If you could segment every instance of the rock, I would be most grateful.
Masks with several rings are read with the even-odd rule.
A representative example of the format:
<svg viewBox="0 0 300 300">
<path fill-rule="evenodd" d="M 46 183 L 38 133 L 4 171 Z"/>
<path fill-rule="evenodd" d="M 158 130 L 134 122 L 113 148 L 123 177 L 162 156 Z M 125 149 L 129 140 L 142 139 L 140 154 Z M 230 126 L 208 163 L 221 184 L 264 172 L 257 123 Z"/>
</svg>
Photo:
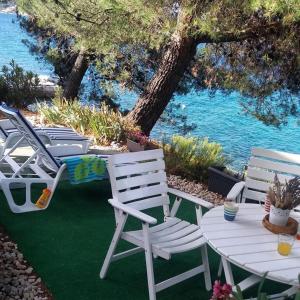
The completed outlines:
<svg viewBox="0 0 300 300">
<path fill-rule="evenodd" d="M 30 267 L 26 269 L 25 272 L 25 273 L 29 274 L 32 273 L 33 269 L 34 268 Z"/>
<path fill-rule="evenodd" d="M 42 283 L 41 278 L 35 274 L 32 267 L 28 265 L 22 254 L 18 250 L 17 245 L 10 240 L 8 236 L 3 233 L 3 230 L 0 225 L 0 300 L 10 300 L 22 299 L 26 300 L 41 299 L 48 300 L 53 299 Z"/>
</svg>

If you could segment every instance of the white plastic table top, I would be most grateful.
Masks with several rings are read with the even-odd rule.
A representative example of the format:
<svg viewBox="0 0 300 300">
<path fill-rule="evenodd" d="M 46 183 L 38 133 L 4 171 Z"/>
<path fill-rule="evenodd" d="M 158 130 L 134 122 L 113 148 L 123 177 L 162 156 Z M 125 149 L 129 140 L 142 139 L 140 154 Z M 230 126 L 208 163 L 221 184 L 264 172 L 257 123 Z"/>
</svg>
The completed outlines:
<svg viewBox="0 0 300 300">
<path fill-rule="evenodd" d="M 256 275 L 262 276 L 268 271 L 267 278 L 276 281 L 294 286 L 299 286 L 298 275 L 300 272 L 300 240 L 295 240 L 290 256 L 282 256 L 277 251 L 278 236 L 265 229 L 262 224 L 262 220 L 265 214 L 263 206 L 256 204 L 239 204 L 239 211 L 234 221 L 228 221 L 224 220 L 224 206 L 219 206 L 212 209 L 203 216 L 201 222 L 201 227 L 209 245 L 218 253 L 228 261 Z M 300 214 L 291 213 L 291 216 L 300 222 Z"/>
</svg>

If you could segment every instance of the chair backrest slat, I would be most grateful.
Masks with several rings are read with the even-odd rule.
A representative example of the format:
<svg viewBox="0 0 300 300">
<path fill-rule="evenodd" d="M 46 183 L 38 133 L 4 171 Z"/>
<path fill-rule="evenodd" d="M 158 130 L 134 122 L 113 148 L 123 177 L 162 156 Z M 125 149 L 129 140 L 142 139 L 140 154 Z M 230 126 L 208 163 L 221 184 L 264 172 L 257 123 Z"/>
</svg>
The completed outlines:
<svg viewBox="0 0 300 300">
<path fill-rule="evenodd" d="M 130 176 L 140 172 L 146 173 L 147 172 L 154 172 L 165 169 L 165 165 L 164 161 L 139 161 L 134 163 L 134 162 L 124 164 L 116 168 L 115 171 L 114 175 L 117 177 Z"/>
<path fill-rule="evenodd" d="M 152 186 L 147 185 L 145 186 L 141 185 L 134 189 L 131 189 L 123 191 L 119 191 L 118 193 L 123 203 L 144 198 L 152 197 L 158 195 L 160 195 L 166 193 L 168 189 L 166 183 L 160 183 L 162 184 L 150 185 Z"/>
<path fill-rule="evenodd" d="M 169 200 L 167 197 L 163 196 L 157 196 L 159 197 L 154 197 L 143 200 L 131 202 L 132 203 L 128 203 L 128 205 L 134 208 L 139 210 L 143 210 L 154 207 L 158 207 L 162 205 L 169 205 Z"/>
<path fill-rule="evenodd" d="M 300 175 L 300 165 L 290 165 L 286 163 L 272 161 L 264 159 L 258 158 L 254 158 L 252 157 L 249 162 L 249 166 L 267 169 L 288 174 L 291 174 Z"/>
<path fill-rule="evenodd" d="M 142 161 L 153 160 L 162 159 L 164 158 L 163 151 L 157 150 L 153 150 L 155 151 L 149 150 L 151 151 L 143 151 L 142 159 L 140 157 L 140 155 L 137 155 L 137 158 L 132 152 L 126 153 L 122 153 L 122 155 L 121 156 L 117 155 L 112 156 L 111 161 L 114 164 L 119 165 L 117 164 L 128 163 L 134 163 L 140 159 L 142 160 Z M 139 154 L 136 152 L 135 152 L 135 154 Z"/>
<path fill-rule="evenodd" d="M 246 198 L 247 199 L 248 199 L 256 201 L 260 203 L 264 203 L 265 201 L 266 193 L 262 192 L 255 191 L 250 189 L 248 189 L 245 191 L 245 195 L 242 196 Z"/>
<path fill-rule="evenodd" d="M 247 175 L 245 182 L 245 187 L 243 195 L 243 200 L 249 199 L 261 202 L 265 202 L 266 193 L 274 181 L 275 174 L 277 174 L 279 180 L 282 184 L 296 176 L 300 176 L 300 155 L 291 153 L 266 149 L 258 148 L 253 148 L 251 153 L 252 155 L 249 161 Z"/>
<path fill-rule="evenodd" d="M 112 189 L 112 193 L 114 198 L 119 201 L 141 210 L 159 206 L 164 206 L 169 205 L 168 189 L 167 184 L 167 179 L 165 171 L 165 164 L 163 160 L 163 151 L 159 149 L 157 150 L 143 151 L 139 152 L 118 154 L 110 156 L 108 167 Z"/>
<path fill-rule="evenodd" d="M 268 190 L 272 184 L 271 182 L 267 182 L 255 179 L 253 179 L 249 177 L 247 177 L 245 181 L 246 182 L 246 186 L 251 189 L 259 191 L 264 191 L 264 192 Z"/>
<path fill-rule="evenodd" d="M 288 162 L 293 163 L 300 164 L 300 154 L 297 154 L 280 151 L 267 149 L 261 148 L 257 148 L 253 147 L 251 152 L 253 156 L 257 156 L 266 157 L 270 159 L 274 159 L 275 160 Z"/>
<path fill-rule="evenodd" d="M 123 179 L 119 179 L 116 183 L 116 188 L 117 186 L 118 190 L 127 189 L 134 187 L 138 185 L 145 185 L 154 184 L 158 182 L 166 182 L 167 178 L 165 173 L 161 172 L 155 172 L 157 173 L 152 173 L 146 174 L 143 176 L 141 176 L 127 177 Z"/>
<path fill-rule="evenodd" d="M 248 167 L 247 172 L 247 177 L 255 179 L 269 182 L 273 182 L 274 178 L 274 172 L 261 169 L 259 169 L 252 167 Z M 288 181 L 294 177 L 294 176 L 289 175 L 281 174 L 278 173 L 278 178 L 281 183 L 285 183 L 285 181 Z"/>
<path fill-rule="evenodd" d="M 31 125 L 23 116 L 19 111 L 2 105 L 0 105 L 1 112 L 5 115 L 21 134 L 25 138 L 27 142 L 32 148 L 35 151 L 39 150 L 39 157 L 49 165 L 52 169 L 56 171 L 59 169 L 60 165 L 47 149 L 39 137 L 35 132 Z"/>
</svg>

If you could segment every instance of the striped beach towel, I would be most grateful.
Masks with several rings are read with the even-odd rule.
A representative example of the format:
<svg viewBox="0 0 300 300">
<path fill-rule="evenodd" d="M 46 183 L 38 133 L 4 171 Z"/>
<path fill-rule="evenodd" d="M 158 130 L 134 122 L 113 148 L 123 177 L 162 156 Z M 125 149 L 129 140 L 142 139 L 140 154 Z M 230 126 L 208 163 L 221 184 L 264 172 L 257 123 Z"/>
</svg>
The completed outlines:
<svg viewBox="0 0 300 300">
<path fill-rule="evenodd" d="M 78 156 L 74 157 L 66 158 L 62 160 L 67 166 L 68 173 L 71 184 L 78 184 L 92 181 L 97 180 L 101 180 L 108 177 L 106 166 L 106 162 L 102 159 L 100 157 L 88 155 L 84 155 L 82 156 Z"/>
</svg>

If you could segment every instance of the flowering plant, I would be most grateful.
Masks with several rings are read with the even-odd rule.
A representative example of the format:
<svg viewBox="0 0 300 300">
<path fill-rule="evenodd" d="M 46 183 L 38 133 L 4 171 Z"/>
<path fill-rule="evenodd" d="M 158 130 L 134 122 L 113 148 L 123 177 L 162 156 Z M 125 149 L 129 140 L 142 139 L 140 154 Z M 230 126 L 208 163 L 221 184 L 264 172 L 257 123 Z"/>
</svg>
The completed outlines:
<svg viewBox="0 0 300 300">
<path fill-rule="evenodd" d="M 149 141 L 148 135 L 147 137 L 143 132 L 139 131 L 133 131 L 128 134 L 128 138 L 133 141 L 140 144 L 141 145 L 147 145 Z"/>
<path fill-rule="evenodd" d="M 218 300 L 220 299 L 225 300 L 234 299 L 232 295 L 232 286 L 229 284 L 223 284 L 219 281 L 217 279 L 214 283 L 213 290 L 213 294 L 211 300 Z"/>
<path fill-rule="evenodd" d="M 270 203 L 277 208 L 280 208 L 284 210 L 288 209 L 290 210 L 294 208 L 299 205 L 300 205 L 300 177 L 298 176 L 297 176 L 292 179 L 288 181 L 286 181 L 284 185 L 281 184 L 277 175 L 276 173 L 274 180 L 274 184 L 269 190 L 267 194 L 270 200 Z"/>
<path fill-rule="evenodd" d="M 238 284 L 236 287 L 236 291 L 232 291 L 232 286 L 229 284 L 223 284 L 219 281 L 216 280 L 213 287 L 213 294 L 211 299 L 209 300 L 220 300 L 218 299 L 227 300 L 244 300 L 241 289 Z M 265 292 L 261 292 L 268 272 L 266 272 L 263 276 L 258 288 L 257 296 L 255 299 L 259 300 L 263 300 L 272 299 Z M 298 291 L 295 295 L 295 296 L 294 300 L 299 300 L 300 298 L 300 291 Z M 300 282 L 300 274 L 299 272 L 298 278 L 299 284 Z"/>
</svg>

